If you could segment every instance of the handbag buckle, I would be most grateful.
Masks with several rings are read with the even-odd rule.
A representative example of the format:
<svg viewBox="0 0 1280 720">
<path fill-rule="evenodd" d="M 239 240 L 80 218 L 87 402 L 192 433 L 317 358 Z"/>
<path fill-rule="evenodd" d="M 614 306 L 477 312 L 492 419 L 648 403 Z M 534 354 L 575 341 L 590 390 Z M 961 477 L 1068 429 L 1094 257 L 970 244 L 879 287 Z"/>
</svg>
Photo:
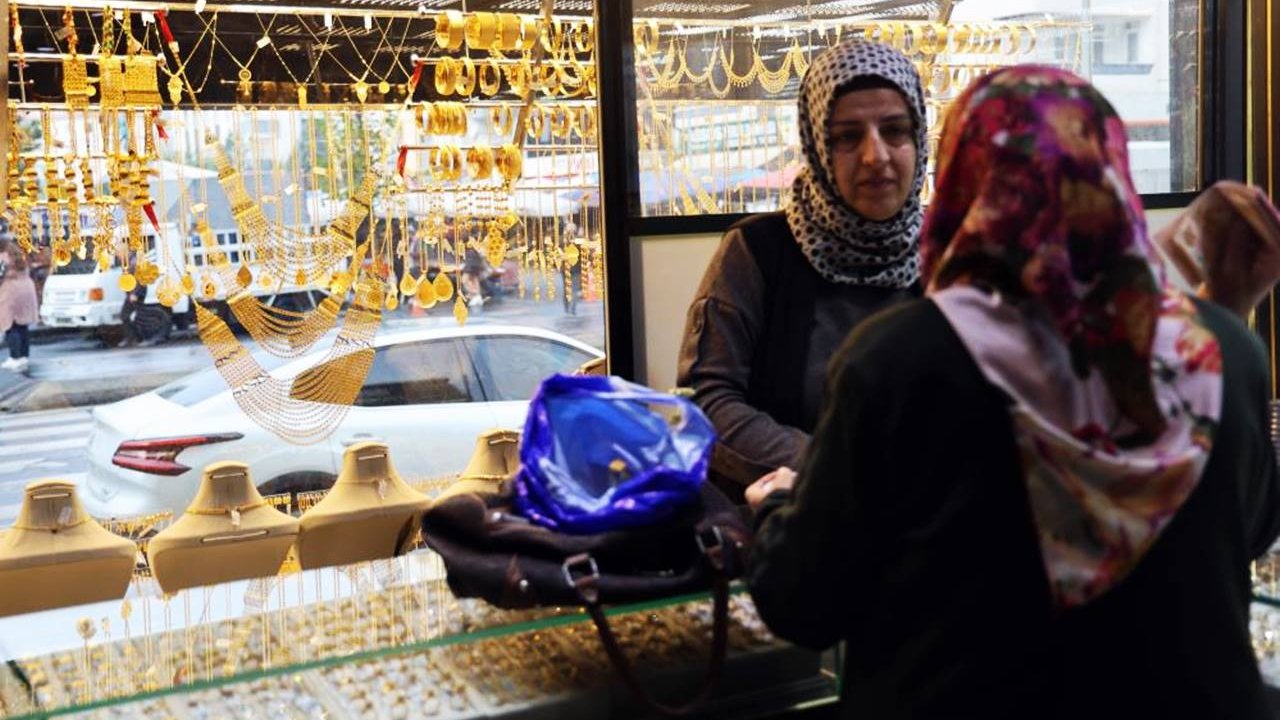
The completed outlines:
<svg viewBox="0 0 1280 720">
<path fill-rule="evenodd" d="M 712 525 L 708 528 L 695 529 L 695 541 L 700 551 L 708 560 L 716 570 L 722 570 L 724 566 L 723 556 L 724 540 L 723 534 L 719 526 Z"/>
<path fill-rule="evenodd" d="M 566 559 L 562 565 L 563 575 L 569 587 L 577 592 L 582 600 L 590 604 L 594 604 L 598 598 L 596 583 L 600 576 L 598 566 L 594 558 L 590 554 L 580 553 Z"/>
</svg>

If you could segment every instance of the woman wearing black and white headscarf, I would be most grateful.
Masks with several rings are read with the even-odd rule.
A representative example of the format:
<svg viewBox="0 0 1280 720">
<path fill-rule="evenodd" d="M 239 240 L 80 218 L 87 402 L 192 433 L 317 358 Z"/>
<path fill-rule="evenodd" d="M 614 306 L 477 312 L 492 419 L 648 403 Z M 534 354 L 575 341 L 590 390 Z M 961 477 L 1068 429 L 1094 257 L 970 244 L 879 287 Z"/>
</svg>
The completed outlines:
<svg viewBox="0 0 1280 720">
<path fill-rule="evenodd" d="M 862 320 L 884 307 L 919 295 L 917 246 L 922 217 L 919 193 L 924 181 L 927 148 L 922 84 L 910 60 L 891 48 L 857 39 L 841 43 L 816 58 L 802 81 L 799 97 L 799 117 L 804 166 L 793 184 L 791 201 L 786 211 L 754 215 L 734 225 L 725 235 L 690 308 L 679 361 L 678 384 L 691 389 L 721 435 L 712 460 L 712 477 L 740 499 L 742 487 L 781 466 L 795 466 L 816 423 L 821 404 L 825 363 L 850 331 Z"/>
</svg>

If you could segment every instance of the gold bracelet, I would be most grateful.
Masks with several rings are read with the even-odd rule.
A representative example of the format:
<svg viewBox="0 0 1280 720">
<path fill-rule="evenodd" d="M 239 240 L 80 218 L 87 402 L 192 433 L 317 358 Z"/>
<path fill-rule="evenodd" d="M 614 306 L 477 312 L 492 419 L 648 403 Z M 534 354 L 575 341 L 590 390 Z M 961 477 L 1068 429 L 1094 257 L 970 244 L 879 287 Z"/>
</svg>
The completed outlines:
<svg viewBox="0 0 1280 720">
<path fill-rule="evenodd" d="M 929 55 L 935 55 L 943 53 L 947 47 L 948 39 L 948 30 L 946 26 L 940 23 L 930 23 L 922 27 L 923 35 L 921 51 Z"/>
<path fill-rule="evenodd" d="M 597 133 L 598 123 L 596 115 L 595 108 L 584 105 L 577 108 L 577 119 L 576 123 L 579 136 L 584 140 L 595 140 Z"/>
<path fill-rule="evenodd" d="M 462 13 L 458 11 L 446 11 L 436 17 L 436 44 L 443 49 L 453 51 L 461 48 L 465 32 L 466 22 Z"/>
<path fill-rule="evenodd" d="M 456 123 L 456 135 L 466 135 L 468 130 L 468 114 L 467 107 L 461 103 L 456 103 L 454 111 L 456 114 L 455 124 Z"/>
<path fill-rule="evenodd" d="M 1030 24 L 1024 24 L 1023 26 L 1029 39 L 1028 46 L 1025 50 L 1020 50 L 1021 54 L 1030 54 L 1034 52 L 1038 42 L 1036 28 Z"/>
<path fill-rule="evenodd" d="M 570 135 L 573 125 L 573 117 L 564 105 L 554 105 L 550 112 L 550 119 L 549 124 L 551 135 L 558 138 L 567 139 Z"/>
<path fill-rule="evenodd" d="M 526 131 L 530 138 L 536 139 L 541 137 L 544 125 L 544 111 L 542 105 L 534 105 L 529 109 L 529 113 L 526 119 Z"/>
<path fill-rule="evenodd" d="M 657 51 L 660 40 L 659 37 L 658 26 L 655 20 L 651 19 L 641 25 L 636 25 L 633 30 L 634 42 L 639 54 L 645 56 L 653 56 Z"/>
<path fill-rule="evenodd" d="M 473 95 L 475 91 L 477 80 L 476 68 L 473 60 L 469 57 L 464 56 L 460 61 L 461 68 L 459 72 L 455 88 L 458 95 L 462 97 L 469 97 Z"/>
<path fill-rule="evenodd" d="M 432 148 L 429 156 L 431 161 L 433 177 L 439 180 L 456 181 L 461 178 L 463 167 L 463 156 L 458 147 L 451 145 L 445 145 Z"/>
<path fill-rule="evenodd" d="M 504 51 L 512 51 L 519 50 L 521 45 L 522 23 L 521 18 L 513 13 L 498 13 L 498 47 Z"/>
<path fill-rule="evenodd" d="M 478 180 L 488 180 L 493 174 L 495 163 L 494 152 L 488 145 L 480 144 L 469 149 L 466 154 L 467 164 L 473 179 Z"/>
<path fill-rule="evenodd" d="M 521 97 L 525 97 L 528 92 L 530 77 L 529 67 L 526 60 L 507 67 L 506 72 L 509 86 L 514 93 Z"/>
<path fill-rule="evenodd" d="M 1014 56 L 1018 54 L 1021 44 L 1021 31 L 1017 25 L 1011 25 L 1006 27 L 1004 32 L 1008 34 L 1008 42 L 1006 46 L 1002 35 L 1002 47 L 1006 56 Z"/>
<path fill-rule="evenodd" d="M 493 49 L 498 38 L 498 25 L 497 14 L 490 12 L 473 12 L 466 18 L 465 36 L 468 47 L 474 50 L 487 51 Z"/>
<path fill-rule="evenodd" d="M 553 64 L 545 64 L 541 66 L 541 75 L 538 84 L 542 92 L 549 97 L 553 97 L 557 94 L 561 92 L 561 86 L 558 69 Z"/>
<path fill-rule="evenodd" d="M 450 57 L 442 57 L 434 68 L 434 85 L 438 94 L 442 96 L 447 96 L 453 94 L 457 85 L 457 70 L 456 61 Z"/>
<path fill-rule="evenodd" d="M 536 46 L 539 38 L 539 24 L 537 16 L 526 15 L 521 17 L 521 33 L 518 48 L 523 51 L 533 50 Z"/>
<path fill-rule="evenodd" d="M 559 55 L 564 45 L 564 30 L 562 22 L 554 18 L 550 24 L 543 26 L 541 35 L 541 39 L 544 50 L 551 54 L 553 58 Z"/>
<path fill-rule="evenodd" d="M 576 24 L 574 28 L 573 46 L 576 51 L 581 54 L 587 54 L 593 51 L 594 45 L 593 20 L 586 19 Z"/>
<path fill-rule="evenodd" d="M 497 134 L 505 136 L 511 132 L 514 121 L 514 116 L 510 107 L 505 104 L 492 106 L 490 113 L 490 118 L 492 130 Z"/>
<path fill-rule="evenodd" d="M 427 126 L 425 125 L 424 118 L 429 103 L 425 101 L 414 106 L 415 123 L 420 132 L 427 133 Z"/>
<path fill-rule="evenodd" d="M 481 93 L 488 97 L 492 97 L 498 94 L 501 88 L 501 71 L 497 63 L 496 59 L 491 58 L 477 69 L 477 75 L 478 83 Z"/>
<path fill-rule="evenodd" d="M 496 160 L 497 167 L 505 180 L 513 182 L 521 178 L 523 158 L 520 148 L 516 144 L 508 143 L 499 148 Z"/>
</svg>

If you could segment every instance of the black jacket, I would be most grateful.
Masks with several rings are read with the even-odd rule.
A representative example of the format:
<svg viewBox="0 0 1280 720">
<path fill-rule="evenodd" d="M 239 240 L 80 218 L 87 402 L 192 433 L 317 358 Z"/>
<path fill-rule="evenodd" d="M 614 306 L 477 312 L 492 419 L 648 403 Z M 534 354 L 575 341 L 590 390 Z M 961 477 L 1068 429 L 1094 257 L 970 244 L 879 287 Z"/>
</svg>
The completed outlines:
<svg viewBox="0 0 1280 720">
<path fill-rule="evenodd" d="M 827 405 L 793 496 L 775 492 L 763 506 L 749 583 L 760 614 L 777 635 L 817 649 L 846 639 L 848 654 L 843 716 L 853 718 L 1268 718 L 1248 630 L 1251 559 L 1265 552 L 1280 531 L 1280 488 L 1267 430 L 1268 375 L 1262 346 L 1236 317 L 1217 305 L 1201 304 L 1202 315 L 1222 346 L 1224 370 L 1223 418 L 1200 483 L 1133 574 L 1089 605 L 1055 615 L 1020 472 L 1006 396 L 988 383 L 940 311 L 922 299 L 888 310 L 864 322 L 831 363 Z"/>
</svg>

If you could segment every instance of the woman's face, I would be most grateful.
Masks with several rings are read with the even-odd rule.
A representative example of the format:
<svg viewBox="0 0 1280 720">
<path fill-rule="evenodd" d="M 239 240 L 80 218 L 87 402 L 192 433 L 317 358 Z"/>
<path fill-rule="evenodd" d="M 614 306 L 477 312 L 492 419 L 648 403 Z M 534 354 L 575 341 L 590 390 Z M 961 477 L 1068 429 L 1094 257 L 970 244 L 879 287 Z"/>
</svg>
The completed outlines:
<svg viewBox="0 0 1280 720">
<path fill-rule="evenodd" d="M 885 87 L 847 92 L 837 98 L 830 120 L 831 153 L 838 191 L 846 203 L 862 217 L 875 221 L 889 220 L 904 206 L 912 190 L 916 163 L 915 129 L 906 101 L 899 92 Z"/>
</svg>

